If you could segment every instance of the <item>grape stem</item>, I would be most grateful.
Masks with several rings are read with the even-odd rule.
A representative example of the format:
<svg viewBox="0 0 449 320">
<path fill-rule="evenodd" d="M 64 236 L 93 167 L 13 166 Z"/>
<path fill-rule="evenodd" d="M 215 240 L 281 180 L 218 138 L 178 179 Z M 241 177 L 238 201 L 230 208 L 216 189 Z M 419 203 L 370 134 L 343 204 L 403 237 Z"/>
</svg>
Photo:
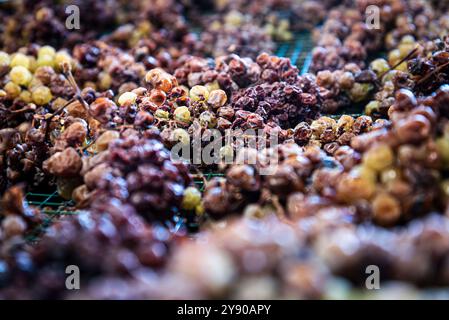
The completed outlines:
<svg viewBox="0 0 449 320">
<path fill-rule="evenodd" d="M 393 66 L 391 67 L 386 71 L 379 76 L 379 79 L 382 79 L 386 74 L 392 70 L 393 70 L 403 63 L 403 62 L 407 61 L 413 57 L 417 51 L 419 47 L 417 46 L 412 50 L 403 58 Z"/>
<path fill-rule="evenodd" d="M 444 68 L 448 66 L 449 66 L 449 62 L 447 62 L 442 65 L 436 68 L 432 71 L 430 72 L 422 78 L 421 79 L 417 81 L 417 85 L 420 85 L 426 81 L 436 73 L 440 71 Z"/>
</svg>

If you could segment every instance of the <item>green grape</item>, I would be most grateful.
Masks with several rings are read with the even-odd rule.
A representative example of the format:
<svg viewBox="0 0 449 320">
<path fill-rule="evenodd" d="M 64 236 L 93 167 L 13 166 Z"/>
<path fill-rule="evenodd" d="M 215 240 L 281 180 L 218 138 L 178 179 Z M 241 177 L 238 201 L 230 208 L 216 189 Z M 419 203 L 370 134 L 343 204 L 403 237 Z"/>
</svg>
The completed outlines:
<svg viewBox="0 0 449 320">
<path fill-rule="evenodd" d="M 445 168 L 449 167 L 449 138 L 444 136 L 437 139 L 436 140 L 436 144 L 438 153 L 442 160 L 443 164 L 445 167 Z"/>
<path fill-rule="evenodd" d="M 16 66 L 11 69 L 9 76 L 10 75 L 11 82 L 12 81 L 18 85 L 25 86 L 29 84 L 32 79 L 32 75 L 30 71 L 26 68 L 22 66 Z"/>
<path fill-rule="evenodd" d="M 20 86 L 11 81 L 4 86 L 4 89 L 7 94 L 9 98 L 13 99 L 19 96 L 21 92 L 21 90 Z"/>
<path fill-rule="evenodd" d="M 112 83 L 112 78 L 109 73 L 105 72 L 101 72 L 99 75 L 99 87 L 103 90 L 107 90 L 111 87 Z"/>
<path fill-rule="evenodd" d="M 182 202 L 182 208 L 186 210 L 192 210 L 196 208 L 197 206 L 201 204 L 201 194 L 199 190 L 194 187 L 189 187 L 185 189 Z"/>
<path fill-rule="evenodd" d="M 48 103 L 52 100 L 52 94 L 49 88 L 45 86 L 39 86 L 32 89 L 32 97 L 35 104 L 40 105 L 44 105 Z"/>
<path fill-rule="evenodd" d="M 401 40 L 401 44 L 410 44 L 415 45 L 416 43 L 416 42 L 415 38 L 411 35 L 407 35 L 403 36 Z"/>
<path fill-rule="evenodd" d="M 440 184 L 440 187 L 443 193 L 446 197 L 449 197 L 449 179 L 447 179 L 443 180 Z"/>
<path fill-rule="evenodd" d="M 33 76 L 33 77 L 29 83 L 28 85 L 28 89 L 31 90 L 36 87 L 41 86 L 43 85 L 42 81 L 35 76 Z"/>
<path fill-rule="evenodd" d="M 47 55 L 40 55 L 37 60 L 37 67 L 47 66 L 54 67 L 54 57 L 50 55 L 46 54 Z"/>
<path fill-rule="evenodd" d="M 392 149 L 388 145 L 384 144 L 380 144 L 373 147 L 366 152 L 363 157 L 363 163 L 368 167 L 374 170 L 378 171 L 382 171 L 386 169 L 392 165 L 394 161 L 394 155 Z"/>
<path fill-rule="evenodd" d="M 413 44 L 405 43 L 404 44 L 400 44 L 398 47 L 401 57 L 401 58 L 405 58 L 409 53 L 415 49 L 416 45 L 417 44 Z"/>
<path fill-rule="evenodd" d="M 204 205 L 202 203 L 198 204 L 195 208 L 195 214 L 198 216 L 202 216 L 204 214 L 205 210 Z"/>
<path fill-rule="evenodd" d="M 32 96 L 30 91 L 26 90 L 25 90 L 21 92 L 19 96 L 20 100 L 21 100 L 26 103 L 31 103 L 33 101 Z"/>
<path fill-rule="evenodd" d="M 13 55 L 13 56 L 10 63 L 10 67 L 20 66 L 30 69 L 30 65 L 31 65 L 29 57 L 21 53 L 17 53 Z"/>
<path fill-rule="evenodd" d="M 388 71 L 390 67 L 387 61 L 384 59 L 379 58 L 371 62 L 370 66 L 371 68 L 378 76 L 387 72 L 389 72 Z"/>
<path fill-rule="evenodd" d="M 190 112 L 187 107 L 183 106 L 182 106 L 175 109 L 174 114 L 176 120 L 186 123 L 189 123 L 191 119 L 191 115 Z"/>
<path fill-rule="evenodd" d="M 362 164 L 363 165 L 358 165 L 354 166 L 351 170 L 351 175 L 355 177 L 360 178 L 370 183 L 375 183 L 377 180 L 377 175 L 375 171 L 371 168 L 367 166 Z"/>
<path fill-rule="evenodd" d="M 127 106 L 131 105 L 135 103 L 138 95 L 132 92 L 125 92 L 119 97 L 118 102 L 120 106 Z"/>
<path fill-rule="evenodd" d="M 200 122 L 201 125 L 210 128 L 214 128 L 217 124 L 217 120 L 214 114 L 209 111 L 205 111 L 201 113 L 199 118 Z"/>
<path fill-rule="evenodd" d="M 244 19 L 244 18 L 243 14 L 235 10 L 234 10 L 230 12 L 224 17 L 225 23 L 227 25 L 234 26 L 238 27 L 239 26 L 243 23 Z"/>
<path fill-rule="evenodd" d="M 188 145 L 190 142 L 190 137 L 187 131 L 181 128 L 178 128 L 173 131 L 174 138 L 178 141 L 185 145 Z"/>
<path fill-rule="evenodd" d="M 366 105 L 365 110 L 366 115 L 371 115 L 375 112 L 379 111 L 380 105 L 379 101 L 377 101 L 373 100 L 375 101 L 371 101 Z"/>
<path fill-rule="evenodd" d="M 1 51 L 0 52 L 0 67 L 2 67 L 9 66 L 11 61 L 10 55 L 5 52 Z"/>
<path fill-rule="evenodd" d="M 219 90 L 220 88 L 219 84 L 217 80 L 216 80 L 213 82 L 207 83 L 205 86 L 209 92 L 211 92 L 215 90 Z"/>
<path fill-rule="evenodd" d="M 42 46 L 38 51 L 38 57 L 39 59 L 42 55 L 43 56 L 47 55 L 52 57 L 55 56 L 56 52 L 54 48 L 50 46 Z"/>
<path fill-rule="evenodd" d="M 168 119 L 169 119 L 169 112 L 167 111 L 161 110 L 163 109 L 158 109 L 157 111 L 156 109 L 155 115 L 157 118 Z"/>
<path fill-rule="evenodd" d="M 118 131 L 109 130 L 104 132 L 103 132 L 98 138 L 95 143 L 95 148 L 97 152 L 106 150 L 108 147 L 111 141 L 118 139 L 120 135 Z"/>
<path fill-rule="evenodd" d="M 395 68 L 395 70 L 402 71 L 402 72 L 406 72 L 408 71 L 408 67 L 407 62 L 403 62 Z"/>
<path fill-rule="evenodd" d="M 233 159 L 234 155 L 234 151 L 232 147 L 233 146 L 226 144 L 228 145 L 224 145 L 226 146 L 221 147 L 219 151 L 220 157 L 226 161 L 234 160 Z"/>
<path fill-rule="evenodd" d="M 390 51 L 390 53 L 388 55 L 388 61 L 391 66 L 393 66 L 401 60 L 401 51 L 400 53 L 399 49 L 397 49 Z"/>
<path fill-rule="evenodd" d="M 29 68 L 28 68 L 33 74 L 38 67 L 38 64 L 36 58 L 32 56 L 28 57 L 29 59 Z"/>
<path fill-rule="evenodd" d="M 57 69 L 59 69 L 61 68 L 61 64 L 66 63 L 68 63 L 70 66 L 71 64 L 73 69 L 74 65 L 74 61 L 68 53 L 64 51 L 59 51 L 55 54 L 54 59 L 54 64 Z"/>
<path fill-rule="evenodd" d="M 391 168 L 393 169 L 388 169 L 381 172 L 380 179 L 383 184 L 387 184 L 394 181 L 399 178 L 400 174 L 399 170 L 397 169 L 395 169 Z"/>
<path fill-rule="evenodd" d="M 348 93 L 350 98 L 354 102 L 360 102 L 366 99 L 372 87 L 372 85 L 367 83 L 360 83 L 356 82 Z"/>
<path fill-rule="evenodd" d="M 209 93 L 209 92 L 205 86 L 197 85 L 190 89 L 190 97 L 193 101 L 206 100 L 208 99 Z"/>
<path fill-rule="evenodd" d="M 383 78 L 382 79 L 382 84 L 386 84 L 388 82 L 393 82 L 394 78 L 398 73 L 398 71 L 396 70 L 392 70 L 388 72 L 387 72 Z"/>
</svg>

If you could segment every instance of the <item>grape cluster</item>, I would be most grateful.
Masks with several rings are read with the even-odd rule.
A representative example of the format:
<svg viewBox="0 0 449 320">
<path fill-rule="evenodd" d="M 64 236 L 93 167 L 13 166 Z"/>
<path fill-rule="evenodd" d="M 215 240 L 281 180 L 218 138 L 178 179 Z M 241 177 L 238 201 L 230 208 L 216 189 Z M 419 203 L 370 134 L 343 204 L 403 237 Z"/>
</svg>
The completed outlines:
<svg viewBox="0 0 449 320">
<path fill-rule="evenodd" d="M 42 169 L 42 164 L 49 156 L 50 151 L 48 146 L 42 138 L 43 136 L 41 132 L 33 128 L 24 133 L 12 128 L 0 129 L 1 144 L 0 153 L 1 174 L 0 177 L 0 189 L 3 193 L 8 187 L 20 182 L 26 182 L 34 188 L 46 187 L 50 183 L 49 178 Z"/>
<path fill-rule="evenodd" d="M 314 1 L 301 1 L 283 0 L 279 1 L 267 0 L 250 3 L 246 1 L 236 0 L 227 0 L 225 1 L 213 1 L 213 6 L 216 11 L 224 14 L 235 11 L 251 17 L 253 23 L 263 26 L 275 39 L 282 40 L 290 40 L 293 36 L 293 32 L 304 30 L 310 30 L 325 18 L 326 10 L 330 8 L 336 4 L 334 0 Z"/>
<path fill-rule="evenodd" d="M 173 299 L 197 298 L 246 299 L 244 298 L 269 299 L 283 297 L 302 299 L 315 299 L 325 296 L 325 287 L 329 280 L 327 270 L 310 255 L 301 235 L 296 229 L 273 217 L 264 222 L 245 219 L 230 222 L 226 227 L 214 229 L 200 236 L 203 241 L 185 241 L 174 249 L 162 273 L 155 277 L 142 275 L 133 280 L 105 277 L 91 284 L 75 297 L 104 299 L 105 298 Z M 119 292 L 111 289 L 118 285 L 122 288 Z M 259 239 L 253 242 L 249 239 Z"/>
<path fill-rule="evenodd" d="M 179 77 L 175 77 L 159 68 L 152 69 L 145 76 L 146 88 L 138 88 L 120 95 L 117 100 L 119 107 L 111 100 L 99 98 L 90 105 L 91 113 L 98 120 L 111 129 L 130 126 L 139 131 L 154 125 L 159 128 L 166 147 L 172 147 L 179 142 L 186 144 L 193 143 L 193 138 L 213 135 L 211 129 L 217 129 L 224 133 L 229 129 L 260 129 L 268 136 L 276 133 L 281 142 L 293 134 L 287 130 L 299 121 L 315 119 L 320 114 L 320 89 L 315 83 L 313 77 L 301 77 L 296 74 L 297 69 L 291 66 L 289 60 L 272 57 L 263 53 L 258 59 L 258 63 L 247 61 L 235 55 L 218 59 L 218 70 L 228 70 L 229 73 L 206 70 L 202 62 L 207 61 L 194 58 L 187 61 L 185 66 L 191 68 L 198 64 L 204 67 L 204 72 L 191 73 L 187 76 L 190 88 L 178 84 Z M 239 78 L 236 74 L 234 80 L 240 82 L 241 88 L 230 78 L 231 67 L 237 68 L 236 63 L 250 63 L 257 73 L 249 72 Z M 227 90 L 222 90 L 220 83 L 228 84 L 224 79 L 230 80 Z M 185 71 L 185 69 L 178 69 L 175 75 Z M 250 85 L 260 82 L 262 85 Z M 200 78 L 194 82 L 193 77 Z M 223 61 L 229 61 L 225 66 Z M 260 73 L 258 80 L 256 75 Z"/>
<path fill-rule="evenodd" d="M 170 161 L 170 151 L 165 149 L 156 132 L 150 130 L 141 138 L 135 133 L 128 133 L 125 137 L 111 141 L 108 148 L 101 157 L 103 161 L 96 162 L 94 166 L 84 168 L 84 182 L 91 195 L 91 202 L 93 207 L 111 198 L 123 204 L 128 204 L 148 220 L 161 220 L 168 219 L 179 211 L 185 191 L 191 181 L 187 167 L 182 163 Z"/>
<path fill-rule="evenodd" d="M 413 85 L 413 90 L 418 94 L 426 95 L 430 94 L 439 88 L 441 85 L 449 83 L 449 38 L 445 38 L 442 40 L 437 40 L 429 44 L 427 48 L 417 57 L 408 61 L 408 70 L 411 74 L 414 82 Z"/>
<path fill-rule="evenodd" d="M 146 68 L 144 64 L 136 61 L 132 55 L 123 51 L 118 48 L 101 41 L 96 41 L 77 45 L 73 50 L 73 57 L 80 63 L 81 67 L 75 70 L 74 75 L 75 79 L 84 87 L 88 87 L 102 91 L 110 89 L 119 94 L 139 87 L 140 83 L 144 76 Z"/>
<path fill-rule="evenodd" d="M 254 59 L 262 52 L 272 53 L 275 47 L 271 37 L 267 31 L 259 26 L 254 24 L 252 20 L 236 11 L 233 11 L 222 17 L 215 17 L 203 24 L 208 25 L 198 38 L 193 34 L 185 37 L 183 43 L 187 48 L 188 53 L 198 56 L 215 57 L 231 54 L 236 54 L 243 57 L 248 57 Z"/>
<path fill-rule="evenodd" d="M 100 276 L 119 276 L 123 278 L 131 277 L 141 271 L 160 268 L 164 265 L 171 249 L 171 244 L 178 236 L 171 233 L 162 226 L 148 226 L 141 217 L 135 215 L 133 208 L 128 205 L 119 205 L 115 201 L 110 201 L 92 211 L 86 211 L 70 218 L 62 218 L 53 224 L 39 242 L 33 246 L 22 245 L 10 248 L 10 254 L 4 257 L 0 256 L 0 260 L 6 267 L 0 280 L 0 297 L 12 299 L 23 298 L 34 299 L 38 298 L 57 299 L 64 298 L 67 294 L 65 283 L 67 266 L 74 265 L 78 266 L 83 274 L 81 287 L 86 286 Z M 103 259 L 98 259 L 100 254 Z"/>
<path fill-rule="evenodd" d="M 29 47 L 10 55 L 3 51 L 0 52 L 0 63 L 2 70 L 0 81 L 2 88 L 0 92 L 0 103 L 14 113 L 8 117 L 12 119 L 4 124 L 4 121 L 10 119 L 2 119 L 2 124 L 10 126 L 17 125 L 17 122 L 23 119 L 28 115 L 36 112 L 37 108 L 46 106 L 52 101 L 54 96 L 63 99 L 71 98 L 75 92 L 62 73 L 61 66 L 63 63 L 72 64 L 76 64 L 67 52 L 62 50 L 57 52 L 53 47 L 47 46 L 41 47 Z M 26 106 L 32 103 L 32 106 Z"/>
<path fill-rule="evenodd" d="M 369 116 L 360 116 L 356 118 L 348 115 L 342 115 L 336 120 L 332 118 L 325 116 L 320 117 L 310 123 L 306 122 L 301 122 L 294 128 L 293 137 L 294 141 L 299 145 L 306 146 L 318 146 L 331 155 L 333 155 L 339 146 L 349 145 L 355 136 L 368 132 L 374 129 L 378 129 L 388 124 L 388 122 L 384 120 L 378 120 L 374 122 Z"/>
<path fill-rule="evenodd" d="M 239 89 L 243 89 L 256 84 L 280 82 L 281 81 L 292 83 L 297 82 L 299 78 L 298 69 L 292 65 L 290 59 L 270 55 L 266 53 L 262 53 L 254 60 L 247 58 L 238 56 L 234 54 L 219 57 L 214 60 L 204 58 L 187 56 L 180 59 L 180 65 L 173 74 L 178 80 L 181 85 L 186 85 L 190 87 L 200 84 L 212 83 L 216 81 L 221 89 L 231 94 Z"/>
<path fill-rule="evenodd" d="M 21 46 L 31 43 L 46 44 L 58 47 L 65 47 L 69 48 L 78 43 L 98 36 L 118 23 L 119 18 L 118 13 L 119 1 L 109 0 L 101 4 L 95 1 L 49 1 L 45 0 L 33 1 L 13 1 L 6 3 L 0 5 L 2 12 L 5 11 L 4 24 L 4 28 L 0 34 L 0 46 L 10 51 L 15 51 Z M 78 30 L 71 30 L 66 27 L 66 20 L 68 16 L 65 9 L 71 5 L 76 5 L 82 13 L 79 15 L 80 21 Z"/>
<path fill-rule="evenodd" d="M 327 156 L 325 152 L 314 146 L 302 148 L 293 143 L 286 143 L 259 152 L 255 149 L 247 148 L 241 149 L 237 155 L 236 162 L 227 169 L 225 178 L 214 178 L 206 184 L 203 200 L 205 210 L 212 218 L 221 218 L 233 213 L 243 213 L 246 205 L 259 203 L 265 206 L 271 206 L 283 211 L 282 205 L 286 203 L 288 196 L 293 193 L 310 191 L 314 190 L 316 186 L 321 185 L 319 181 L 310 180 L 310 177 L 315 176 L 323 183 L 332 183 L 325 180 L 333 175 L 332 182 L 336 180 L 345 168 L 334 158 Z M 263 216 L 264 209 L 253 212 L 249 215 Z M 323 170 L 327 175 L 319 176 L 317 172 Z M 324 194 L 329 190 L 323 190 Z M 356 152 L 351 156 L 356 156 Z"/>
<path fill-rule="evenodd" d="M 444 169 L 445 141 L 444 134 L 447 121 L 444 110 L 447 99 L 447 89 L 444 85 L 431 97 L 417 98 L 410 90 L 402 89 L 396 93 L 395 102 L 389 109 L 390 121 L 375 130 L 354 137 L 350 144 L 352 148 L 361 154 L 362 161 L 360 165 L 352 167 L 348 173 L 342 175 L 336 187 L 336 201 L 343 203 L 358 204 L 362 198 L 369 201 L 368 213 L 376 223 L 386 226 L 394 225 L 433 211 L 444 211 L 446 204 L 444 192 L 445 179 L 442 175 Z"/>
<path fill-rule="evenodd" d="M 330 12 L 323 26 L 315 30 L 315 41 L 317 45 L 314 49 L 312 63 L 310 71 L 317 74 L 320 83 L 330 91 L 325 102 L 325 109 L 329 112 L 334 112 L 339 109 L 349 107 L 351 102 L 358 103 L 367 101 L 373 93 L 377 101 L 367 105 L 367 114 L 372 115 L 384 115 L 392 101 L 393 79 L 396 75 L 391 72 L 386 76 L 390 70 L 405 72 L 407 68 L 406 60 L 411 58 L 417 47 L 416 41 L 426 41 L 441 37 L 447 32 L 447 26 L 443 23 L 448 19 L 428 3 L 423 1 L 362 1 L 356 1 L 356 6 L 348 5 L 341 5 Z M 375 28 L 368 27 L 367 7 L 373 5 L 380 9 L 380 25 Z M 379 58 L 367 66 L 369 54 L 384 49 L 390 50 L 388 57 L 388 64 Z M 403 75 L 399 75 L 396 87 L 403 87 L 407 84 Z M 352 79 L 361 71 L 363 75 L 359 82 Z M 377 75 L 380 79 L 375 78 L 373 72 Z M 379 89 L 379 81 L 383 82 Z"/>
<path fill-rule="evenodd" d="M 384 281 L 400 281 L 420 286 L 447 286 L 449 282 L 447 272 L 449 241 L 447 234 L 449 220 L 444 216 L 435 214 L 424 218 L 417 219 L 405 226 L 392 230 L 386 230 L 382 228 L 367 225 L 355 226 L 343 225 L 336 228 L 326 228 L 326 232 L 321 232 L 314 241 L 314 246 L 320 258 L 324 260 L 334 274 L 345 277 L 354 283 L 364 285 L 366 278 L 362 275 L 367 266 L 374 264 L 384 271 L 382 275 Z M 348 255 L 344 248 L 350 244 L 355 250 Z M 304 220 L 304 226 L 312 221 Z"/>
<path fill-rule="evenodd" d="M 320 113 L 320 93 L 317 85 L 309 78 L 305 77 L 300 79 L 297 84 L 292 85 L 284 82 L 275 82 L 271 84 L 266 83 L 250 87 L 249 88 L 234 95 L 233 98 L 232 108 L 236 110 L 246 110 L 260 116 L 265 121 L 272 121 L 285 129 L 294 127 L 298 122 L 314 120 Z"/>
</svg>

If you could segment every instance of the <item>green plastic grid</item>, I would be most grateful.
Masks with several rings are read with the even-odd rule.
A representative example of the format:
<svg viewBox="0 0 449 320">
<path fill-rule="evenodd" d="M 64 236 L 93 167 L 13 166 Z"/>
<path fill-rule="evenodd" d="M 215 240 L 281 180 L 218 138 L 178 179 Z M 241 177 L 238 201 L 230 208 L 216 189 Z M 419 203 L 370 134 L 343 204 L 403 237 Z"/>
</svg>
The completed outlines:
<svg viewBox="0 0 449 320">
<path fill-rule="evenodd" d="M 57 190 L 50 194 L 44 193 L 40 193 L 28 192 L 26 195 L 26 199 L 28 204 L 41 209 L 43 213 L 52 216 L 64 215 L 75 214 L 74 210 L 67 210 L 75 204 L 71 201 L 67 201 L 60 197 Z"/>
<path fill-rule="evenodd" d="M 312 60 L 312 50 L 314 46 L 310 32 L 303 32 L 295 34 L 295 35 L 292 41 L 283 42 L 279 42 L 277 45 L 276 55 L 282 57 L 287 57 L 291 59 L 292 64 L 297 66 L 301 74 L 306 74 L 309 70 L 310 64 Z"/>
</svg>

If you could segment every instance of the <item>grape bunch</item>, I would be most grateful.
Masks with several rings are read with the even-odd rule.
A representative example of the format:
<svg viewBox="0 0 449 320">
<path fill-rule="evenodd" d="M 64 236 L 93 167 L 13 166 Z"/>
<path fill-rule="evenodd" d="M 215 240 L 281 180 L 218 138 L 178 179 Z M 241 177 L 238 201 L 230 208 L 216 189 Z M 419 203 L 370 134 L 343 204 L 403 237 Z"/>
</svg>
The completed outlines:
<svg viewBox="0 0 449 320">
<path fill-rule="evenodd" d="M 101 276 L 119 276 L 123 278 L 131 278 L 140 272 L 157 269 L 163 267 L 171 250 L 171 245 L 179 236 L 173 234 L 161 226 L 148 226 L 141 217 L 135 215 L 133 208 L 128 205 L 118 205 L 114 201 L 110 201 L 93 211 L 84 211 L 75 216 L 63 218 L 53 224 L 35 246 L 23 245 L 10 248 L 10 253 L 4 256 L 0 255 L 0 262 L 7 267 L 0 281 L 0 297 L 13 299 L 20 298 L 35 298 L 60 299 L 66 297 L 67 293 L 65 283 L 67 266 L 76 265 L 83 274 L 81 287 L 86 286 Z M 98 260 L 100 254 L 103 258 Z"/>
<path fill-rule="evenodd" d="M 391 230 L 368 225 L 357 226 L 345 224 L 335 227 L 328 227 L 312 218 L 299 222 L 306 227 L 314 226 L 310 229 L 315 229 L 316 237 L 313 241 L 318 255 L 335 275 L 345 277 L 357 286 L 365 284 L 366 278 L 362 275 L 368 265 L 376 265 L 383 271 L 382 276 L 385 281 L 398 281 L 422 287 L 447 286 L 449 282 L 447 272 L 449 241 L 447 234 L 449 220 L 444 215 L 433 214 L 427 217 L 415 219 L 407 225 Z M 343 249 L 350 243 L 354 246 L 354 251 L 349 254 Z M 416 233 L 416 227 L 421 231 Z M 412 289 L 409 293 L 413 293 Z"/>
<path fill-rule="evenodd" d="M 183 44 L 187 49 L 187 53 L 197 56 L 206 57 L 216 57 L 233 54 L 254 59 L 262 52 L 273 53 L 275 46 L 271 37 L 267 31 L 259 26 L 254 24 L 252 19 L 236 11 L 232 11 L 223 16 L 215 16 L 209 21 L 204 21 L 205 29 L 198 38 L 192 34 L 183 38 Z"/>
<path fill-rule="evenodd" d="M 73 50 L 73 56 L 79 63 L 81 67 L 74 70 L 74 76 L 76 80 L 83 87 L 89 87 L 101 91 L 105 91 L 111 89 L 114 93 L 118 94 L 138 88 L 145 74 L 145 67 L 143 63 L 135 61 L 134 57 L 129 53 L 118 48 L 110 45 L 102 41 L 95 41 L 81 44 L 76 46 Z"/>
<path fill-rule="evenodd" d="M 138 213 L 150 221 L 168 219 L 179 212 L 185 191 L 191 182 L 187 166 L 179 162 L 171 162 L 170 157 L 170 151 L 164 148 L 159 136 L 154 130 L 148 130 L 141 138 L 136 132 L 130 132 L 122 138 L 111 141 L 108 148 L 100 161 L 84 174 L 84 181 L 88 190 L 92 193 L 91 198 L 91 206 L 95 207 L 110 199 L 129 205 Z"/>
<path fill-rule="evenodd" d="M 156 277 L 142 275 L 133 279 L 106 277 L 91 283 L 73 297 L 81 298 L 114 299 L 125 299 L 133 298 L 148 299 L 218 298 L 241 299 L 248 298 L 265 299 L 284 297 L 303 299 L 321 298 L 325 296 L 326 286 L 330 280 L 329 274 L 324 266 L 312 256 L 306 247 L 301 233 L 288 224 L 273 217 L 265 221 L 256 221 L 248 219 L 234 220 L 223 228 L 216 228 L 202 234 L 202 242 L 186 240 L 174 248 L 163 271 Z M 120 286 L 121 290 L 109 290 L 116 286 Z M 279 242 L 279 236 L 285 241 Z M 249 239 L 259 239 L 254 241 Z"/>
</svg>

